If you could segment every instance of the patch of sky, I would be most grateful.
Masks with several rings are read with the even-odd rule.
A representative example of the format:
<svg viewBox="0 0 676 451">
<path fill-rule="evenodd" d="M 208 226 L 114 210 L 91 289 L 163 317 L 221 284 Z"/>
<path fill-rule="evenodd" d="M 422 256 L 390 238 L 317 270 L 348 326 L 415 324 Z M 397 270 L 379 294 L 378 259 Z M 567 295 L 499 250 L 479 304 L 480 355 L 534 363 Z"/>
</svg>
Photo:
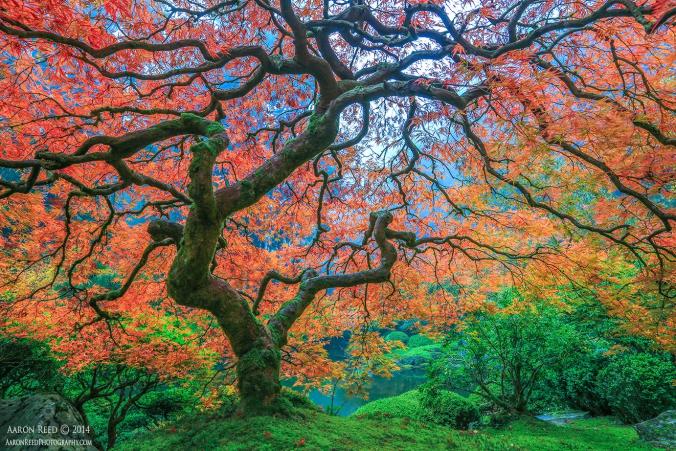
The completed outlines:
<svg viewBox="0 0 676 451">
<path fill-rule="evenodd" d="M 21 180 L 22 171 L 17 169 L 8 168 L 0 167 L 0 180 L 11 182 L 15 183 Z"/>
</svg>

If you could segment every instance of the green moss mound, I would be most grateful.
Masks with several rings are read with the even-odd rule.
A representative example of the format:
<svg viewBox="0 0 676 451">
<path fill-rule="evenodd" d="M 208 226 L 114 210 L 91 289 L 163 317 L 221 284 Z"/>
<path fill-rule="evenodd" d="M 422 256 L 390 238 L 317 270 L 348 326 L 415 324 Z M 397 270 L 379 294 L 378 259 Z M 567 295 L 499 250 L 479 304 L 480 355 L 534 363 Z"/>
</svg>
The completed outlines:
<svg viewBox="0 0 676 451">
<path fill-rule="evenodd" d="M 480 420 L 479 409 L 474 401 L 450 391 L 434 389 L 424 386 L 419 390 L 412 390 L 396 396 L 373 401 L 362 406 L 354 413 L 355 416 L 364 417 L 407 418 L 417 420 L 422 420 L 438 424 L 447 425 L 459 429 L 467 429 L 470 424 Z"/>
<path fill-rule="evenodd" d="M 454 430 L 448 427 L 402 418 L 335 417 L 309 409 L 301 409 L 303 414 L 292 418 L 263 417 L 245 418 L 205 415 L 185 418 L 156 431 L 143 433 L 119 443 L 116 449 L 143 451 L 186 449 L 229 450 L 292 450 L 296 449 L 317 450 L 446 450 L 451 449 L 474 450 L 522 450 L 535 451 L 570 450 L 629 451 L 658 449 L 639 441 L 634 428 L 617 424 L 614 420 L 603 418 L 577 421 L 562 427 L 531 419 L 520 419 L 500 429 L 491 428 L 468 432 Z"/>
<path fill-rule="evenodd" d="M 400 395 L 377 400 L 368 403 L 360 407 L 353 415 L 360 417 L 375 417 L 398 418 L 423 419 L 423 412 L 420 406 L 419 392 L 416 390 L 411 390 Z"/>
</svg>

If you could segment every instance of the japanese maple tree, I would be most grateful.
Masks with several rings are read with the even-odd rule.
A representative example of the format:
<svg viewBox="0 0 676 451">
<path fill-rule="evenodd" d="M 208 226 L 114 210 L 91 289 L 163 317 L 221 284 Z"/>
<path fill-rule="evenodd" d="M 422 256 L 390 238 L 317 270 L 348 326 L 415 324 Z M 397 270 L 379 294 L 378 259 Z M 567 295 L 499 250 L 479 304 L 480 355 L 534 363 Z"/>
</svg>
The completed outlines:
<svg viewBox="0 0 676 451">
<path fill-rule="evenodd" d="M 174 371 L 186 362 L 201 362 L 198 348 L 179 358 L 151 332 L 172 317 L 205 323 L 214 318 L 228 341 L 209 340 L 208 349 L 229 348 L 235 356 L 242 412 L 274 411 L 280 391 L 280 371 L 312 380 L 340 369 L 327 365 L 319 339 L 352 328 L 366 357 L 387 347 L 368 325 L 418 317 L 431 328 L 454 322 L 465 312 L 491 306 L 485 299 L 502 286 L 513 284 L 529 296 L 555 299 L 561 285 L 590 291 L 631 328 L 670 346 L 674 324 L 673 308 L 675 119 L 673 2 L 616 0 L 373 1 L 203 0 L 4 0 L 0 6 L 0 206 L 2 218 L 3 327 L 58 337 L 77 364 L 78 341 L 92 353 L 90 361 L 104 361 L 121 340 L 126 360 Z M 214 336 L 206 325 L 193 333 Z"/>
</svg>

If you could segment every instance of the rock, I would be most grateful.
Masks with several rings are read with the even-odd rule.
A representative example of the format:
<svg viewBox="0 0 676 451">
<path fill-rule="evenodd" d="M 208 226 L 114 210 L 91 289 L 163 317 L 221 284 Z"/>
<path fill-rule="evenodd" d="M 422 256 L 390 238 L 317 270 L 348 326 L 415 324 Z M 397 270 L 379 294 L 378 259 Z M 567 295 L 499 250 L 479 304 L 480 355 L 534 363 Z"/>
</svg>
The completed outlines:
<svg viewBox="0 0 676 451">
<path fill-rule="evenodd" d="M 668 410 L 656 417 L 634 425 L 635 428 L 640 438 L 656 446 L 664 447 L 669 449 L 676 448 L 676 410 Z"/>
<path fill-rule="evenodd" d="M 0 400 L 0 449 L 33 450 L 43 449 L 58 450 L 95 450 L 88 426 L 86 426 L 81 416 L 71 404 L 59 395 L 51 394 L 40 394 L 18 398 Z"/>
</svg>

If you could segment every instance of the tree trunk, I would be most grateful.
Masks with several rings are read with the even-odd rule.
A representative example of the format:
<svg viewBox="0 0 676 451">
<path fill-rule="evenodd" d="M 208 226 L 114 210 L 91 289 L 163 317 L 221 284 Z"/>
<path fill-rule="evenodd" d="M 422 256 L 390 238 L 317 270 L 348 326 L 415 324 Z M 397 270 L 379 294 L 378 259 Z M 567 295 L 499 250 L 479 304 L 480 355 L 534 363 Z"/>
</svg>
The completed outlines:
<svg viewBox="0 0 676 451">
<path fill-rule="evenodd" d="M 252 348 L 239 357 L 237 365 L 238 385 L 240 397 L 240 403 L 239 410 L 242 415 L 260 415 L 278 413 L 283 413 L 283 407 L 279 402 L 281 387 L 279 374 L 280 372 L 281 352 L 270 340 L 258 339 Z"/>
<path fill-rule="evenodd" d="M 84 424 L 87 428 L 88 433 L 92 439 L 92 444 L 96 449 L 100 450 L 104 450 L 103 445 L 96 438 L 96 434 L 92 427 L 84 409 L 84 402 L 76 400 L 77 401 L 70 401 L 81 416 Z"/>
<path fill-rule="evenodd" d="M 111 450 L 114 446 L 116 442 L 117 438 L 117 433 L 115 425 L 111 427 L 110 424 L 107 430 L 107 445 L 106 449 Z"/>
</svg>

